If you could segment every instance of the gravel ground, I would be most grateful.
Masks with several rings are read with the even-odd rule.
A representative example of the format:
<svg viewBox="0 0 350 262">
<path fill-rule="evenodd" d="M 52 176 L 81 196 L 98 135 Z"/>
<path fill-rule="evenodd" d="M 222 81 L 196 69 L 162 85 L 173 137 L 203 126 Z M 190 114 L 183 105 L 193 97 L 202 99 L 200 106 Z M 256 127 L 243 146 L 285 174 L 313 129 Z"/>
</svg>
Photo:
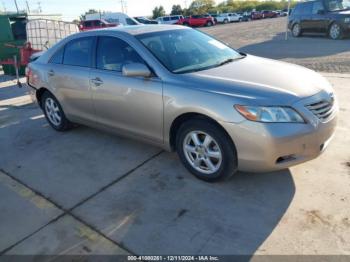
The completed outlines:
<svg viewBox="0 0 350 262">
<path fill-rule="evenodd" d="M 224 42 L 228 43 L 233 47 L 241 51 L 260 56 L 292 62 L 321 72 L 342 73 L 350 73 L 350 38 L 337 41 L 331 40 L 321 35 L 310 35 L 299 38 L 294 38 L 289 34 L 289 40 L 285 41 L 286 18 L 276 18 L 243 23 L 236 23 L 225 25 L 220 25 L 209 28 L 202 28 L 201 30 L 214 36 Z"/>
</svg>

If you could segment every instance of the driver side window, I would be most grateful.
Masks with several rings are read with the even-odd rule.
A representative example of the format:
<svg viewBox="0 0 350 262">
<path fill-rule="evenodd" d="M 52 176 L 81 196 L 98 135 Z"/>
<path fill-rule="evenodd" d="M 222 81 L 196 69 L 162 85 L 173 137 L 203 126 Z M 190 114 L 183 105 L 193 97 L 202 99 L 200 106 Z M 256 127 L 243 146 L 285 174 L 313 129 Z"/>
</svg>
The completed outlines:
<svg viewBox="0 0 350 262">
<path fill-rule="evenodd" d="M 144 63 L 144 61 L 132 47 L 124 41 L 118 38 L 114 37 L 99 37 L 97 46 L 96 61 L 96 65 L 97 69 L 115 71 L 122 72 L 122 66 L 126 64 L 133 63 Z"/>
</svg>

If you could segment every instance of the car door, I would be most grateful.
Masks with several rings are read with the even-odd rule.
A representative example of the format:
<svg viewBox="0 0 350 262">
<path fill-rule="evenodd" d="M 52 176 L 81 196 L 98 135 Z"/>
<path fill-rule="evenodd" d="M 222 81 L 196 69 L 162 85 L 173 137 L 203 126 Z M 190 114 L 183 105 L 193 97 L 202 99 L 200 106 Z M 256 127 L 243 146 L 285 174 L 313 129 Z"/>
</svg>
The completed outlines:
<svg viewBox="0 0 350 262">
<path fill-rule="evenodd" d="M 298 6 L 301 7 L 300 13 L 301 11 L 301 23 L 300 21 L 301 29 L 305 32 L 312 32 L 313 30 L 313 15 L 312 13 L 313 3 L 311 2 L 307 3 L 303 3 L 305 4 Z"/>
<path fill-rule="evenodd" d="M 326 32 L 328 23 L 327 20 L 325 9 L 323 3 L 324 2 L 317 1 L 315 2 L 313 2 L 312 15 L 312 23 L 311 30 L 315 32 Z"/>
<path fill-rule="evenodd" d="M 61 104 L 66 115 L 70 120 L 78 122 L 83 121 L 94 121 L 95 117 L 92 105 L 89 79 L 92 62 L 92 58 L 95 41 L 95 37 L 82 37 L 70 41 L 62 48 L 55 53 L 48 63 L 47 79 L 50 88 L 58 99 Z"/>
<path fill-rule="evenodd" d="M 149 78 L 139 77 L 127 77 L 122 75 L 122 66 L 129 63 L 142 63 L 146 64 L 139 54 L 125 41 L 117 37 L 107 36 L 98 37 L 96 53 L 96 68 L 92 69 L 90 75 L 93 102 L 96 114 L 96 120 L 98 124 L 115 129 L 120 132 L 140 136 L 158 142 L 163 142 L 163 109 L 162 82 L 158 77 L 154 76 Z"/>
</svg>

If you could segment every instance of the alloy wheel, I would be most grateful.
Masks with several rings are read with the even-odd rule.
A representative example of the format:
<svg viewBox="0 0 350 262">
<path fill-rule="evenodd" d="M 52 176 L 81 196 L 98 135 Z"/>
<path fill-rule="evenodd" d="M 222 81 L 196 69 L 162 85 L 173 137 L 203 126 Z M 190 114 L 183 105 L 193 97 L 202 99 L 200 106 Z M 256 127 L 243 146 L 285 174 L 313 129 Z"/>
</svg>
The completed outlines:
<svg viewBox="0 0 350 262">
<path fill-rule="evenodd" d="M 45 101 L 45 109 L 47 116 L 49 120 L 53 125 L 58 126 L 61 124 L 62 117 L 61 116 L 60 109 L 57 103 L 52 98 L 48 97 Z"/>
<path fill-rule="evenodd" d="M 207 174 L 212 174 L 216 172 L 220 169 L 222 162 L 222 153 L 220 148 L 218 144 L 213 137 L 204 132 L 200 131 L 193 131 L 187 134 L 183 142 L 183 151 L 188 162 L 193 168 L 202 173 Z"/>
<path fill-rule="evenodd" d="M 332 25 L 330 29 L 330 37 L 333 39 L 337 39 L 339 38 L 341 33 L 341 29 L 339 25 L 335 23 L 335 24 Z"/>
<path fill-rule="evenodd" d="M 293 27 L 293 36 L 295 36 L 296 37 L 300 35 L 300 29 L 301 31 L 300 26 L 299 24 L 295 24 Z"/>
</svg>

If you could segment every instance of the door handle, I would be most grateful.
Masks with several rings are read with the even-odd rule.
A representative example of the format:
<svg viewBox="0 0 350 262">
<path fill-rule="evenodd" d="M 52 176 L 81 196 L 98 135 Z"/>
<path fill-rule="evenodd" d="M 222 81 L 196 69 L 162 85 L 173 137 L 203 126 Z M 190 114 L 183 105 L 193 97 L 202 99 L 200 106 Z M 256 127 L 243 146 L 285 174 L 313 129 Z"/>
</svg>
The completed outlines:
<svg viewBox="0 0 350 262">
<path fill-rule="evenodd" d="M 104 83 L 103 82 L 99 77 L 95 77 L 97 78 L 91 79 L 91 82 L 96 86 L 100 86 Z"/>
<path fill-rule="evenodd" d="M 52 70 L 49 70 L 48 73 L 49 76 L 54 76 L 55 74 L 56 73 Z"/>
</svg>

